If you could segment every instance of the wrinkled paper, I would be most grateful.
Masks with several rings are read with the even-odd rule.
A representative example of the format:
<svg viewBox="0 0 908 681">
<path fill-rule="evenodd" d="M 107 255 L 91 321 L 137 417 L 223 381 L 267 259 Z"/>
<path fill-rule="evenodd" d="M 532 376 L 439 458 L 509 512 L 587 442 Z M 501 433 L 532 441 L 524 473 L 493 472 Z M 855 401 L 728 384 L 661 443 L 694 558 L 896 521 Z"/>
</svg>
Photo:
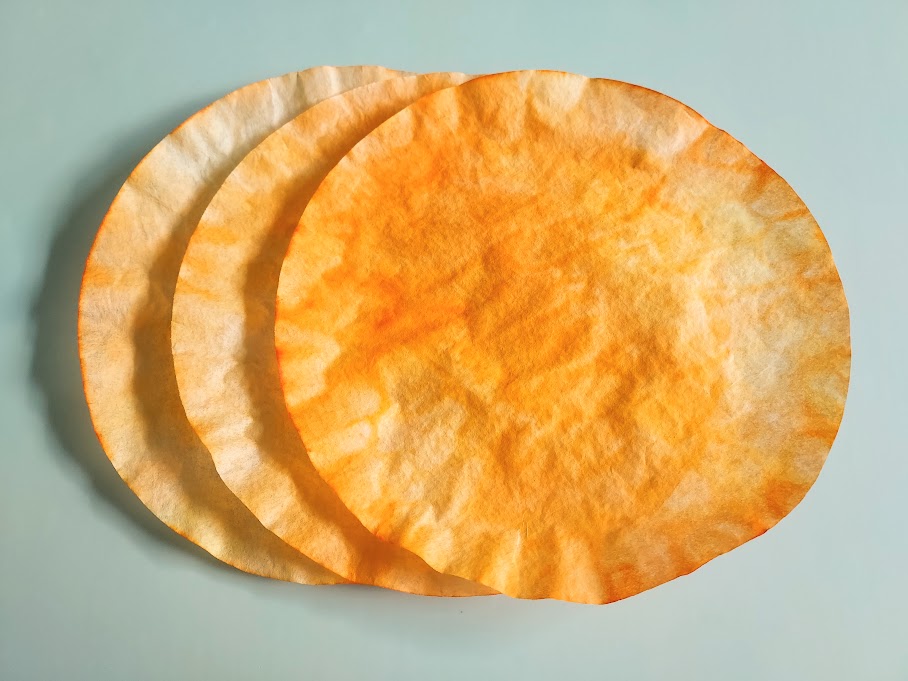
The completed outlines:
<svg viewBox="0 0 908 681">
<path fill-rule="evenodd" d="M 490 589 L 433 570 L 414 554 L 373 536 L 345 507 L 308 462 L 305 449 L 287 413 L 279 380 L 274 345 L 274 303 L 281 263 L 293 230 L 308 200 L 324 176 L 351 147 L 376 126 L 422 96 L 468 80 L 463 74 L 435 74 L 386 80 L 353 90 L 316 104 L 263 141 L 237 167 L 225 181 L 200 220 L 184 256 L 173 304 L 172 345 L 177 381 L 188 418 L 214 460 L 221 478 L 263 524 L 291 545 L 350 581 L 428 595 L 472 595 L 492 593 Z"/>
<path fill-rule="evenodd" d="M 319 67 L 249 85 L 204 108 L 156 146 L 130 175 L 105 217 L 87 262 L 79 303 L 79 346 L 86 396 L 94 427 L 105 450 L 121 477 L 159 519 L 221 560 L 247 572 L 301 583 L 322 584 L 344 581 L 268 532 L 220 480 L 209 454 L 186 419 L 174 375 L 170 338 L 171 304 L 179 268 L 188 239 L 212 195 L 238 162 L 270 133 L 315 103 L 352 88 L 401 75 L 380 67 Z"/>
<path fill-rule="evenodd" d="M 291 241 L 280 275 L 275 336 L 286 403 L 313 465 L 367 529 L 425 559 L 434 569 L 480 583 L 512 596 L 600 603 L 621 599 L 690 572 L 769 529 L 804 497 L 825 461 L 842 416 L 850 368 L 849 316 L 842 286 L 820 228 L 792 189 L 744 146 L 677 101 L 634 85 L 551 72 L 521 72 L 484 77 L 422 98 L 366 136 L 328 175 L 309 202 Z"/>
</svg>

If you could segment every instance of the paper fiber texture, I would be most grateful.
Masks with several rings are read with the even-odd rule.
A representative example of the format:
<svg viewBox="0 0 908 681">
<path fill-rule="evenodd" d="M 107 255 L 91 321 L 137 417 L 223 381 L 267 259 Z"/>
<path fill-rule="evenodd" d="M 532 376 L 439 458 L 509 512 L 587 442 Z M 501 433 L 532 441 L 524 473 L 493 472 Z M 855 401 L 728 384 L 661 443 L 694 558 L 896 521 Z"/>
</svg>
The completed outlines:
<svg viewBox="0 0 908 681">
<path fill-rule="evenodd" d="M 377 538 L 363 527 L 313 469 L 287 412 L 278 375 L 274 343 L 274 304 L 280 268 L 291 234 L 309 198 L 324 176 L 347 151 L 374 127 L 421 96 L 468 80 L 463 74 L 434 74 L 386 80 L 338 95 L 315 106 L 282 127 L 251 152 L 227 178 L 202 217 L 186 251 L 176 289 L 172 325 L 172 345 L 178 385 L 187 416 L 213 458 L 222 479 L 268 528 L 313 559 L 352 581 L 430 595 L 486 595 L 490 590 L 456 577 L 438 574 L 413 554 Z"/>
<path fill-rule="evenodd" d="M 215 190 L 243 156 L 266 136 L 311 105 L 350 88 L 400 75 L 382 67 L 320 67 L 256 83 L 238 90 L 197 113 L 156 146 L 134 170 L 115 199 L 99 231 L 86 265 L 79 305 L 79 346 L 86 396 L 95 430 L 115 469 L 150 510 L 172 528 L 223 561 L 251 573 L 304 583 L 334 583 L 341 579 L 296 551 L 265 529 L 219 479 L 209 454 L 187 422 L 178 394 L 171 353 L 170 332 L 171 303 L 180 263 L 191 232 Z"/>
<path fill-rule="evenodd" d="M 803 498 L 824 463 L 842 416 L 850 368 L 849 315 L 842 287 L 821 230 L 794 191 L 744 146 L 677 101 L 634 85 L 551 72 L 523 72 L 484 77 L 421 99 L 365 137 L 329 175 L 307 205 L 282 267 L 277 304 L 276 341 L 287 405 L 315 467 L 367 529 L 423 557 L 430 566 L 515 596 L 599 603 L 621 599 L 685 574 L 771 528 Z"/>
</svg>

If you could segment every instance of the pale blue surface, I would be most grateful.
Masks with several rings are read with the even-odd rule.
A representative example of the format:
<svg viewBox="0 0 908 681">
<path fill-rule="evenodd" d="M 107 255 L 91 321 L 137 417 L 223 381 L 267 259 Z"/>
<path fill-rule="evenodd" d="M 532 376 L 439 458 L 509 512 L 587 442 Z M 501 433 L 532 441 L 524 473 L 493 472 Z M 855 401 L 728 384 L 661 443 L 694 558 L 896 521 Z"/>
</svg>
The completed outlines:
<svg viewBox="0 0 908 681">
<path fill-rule="evenodd" d="M 908 680 L 908 400 L 907 217 L 908 135 L 908 5 L 904 2 L 624 2 L 470 2 L 188 2 L 0 0 L 0 539 L 0 679 L 142 680 L 147 679 L 669 679 L 757 681 Z M 748 145 L 792 183 L 818 219 L 833 249 L 851 304 L 854 347 L 853 377 L 845 420 L 826 467 L 807 500 L 773 531 L 683 579 L 618 604 L 602 607 L 506 599 L 437 600 L 362 588 L 306 588 L 259 579 L 218 567 L 164 527 L 129 495 L 95 442 L 82 397 L 74 342 L 77 289 L 84 259 L 100 218 L 127 172 L 160 137 L 207 101 L 250 81 L 322 63 L 377 63 L 413 71 L 454 70 L 473 72 L 542 67 L 629 80 L 679 98 Z"/>
</svg>

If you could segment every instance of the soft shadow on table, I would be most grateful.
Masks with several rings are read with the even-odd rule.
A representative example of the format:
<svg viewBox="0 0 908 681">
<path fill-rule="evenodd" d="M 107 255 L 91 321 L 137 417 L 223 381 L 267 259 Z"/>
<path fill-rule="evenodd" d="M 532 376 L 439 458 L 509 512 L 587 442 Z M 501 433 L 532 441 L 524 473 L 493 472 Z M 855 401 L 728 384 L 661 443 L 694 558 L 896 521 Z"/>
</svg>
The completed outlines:
<svg viewBox="0 0 908 681">
<path fill-rule="evenodd" d="M 77 313 L 80 285 L 86 259 L 100 224 L 112 200 L 133 168 L 156 143 L 184 119 L 208 102 L 198 101 L 177 108 L 123 139 L 114 140 L 93 165 L 84 169 L 61 213 L 47 258 L 41 287 L 31 305 L 33 339 L 30 378 L 42 399 L 48 424 L 60 446 L 57 450 L 68 464 L 75 464 L 100 500 L 158 547 L 184 552 L 212 565 L 241 575 L 245 574 L 217 560 L 201 548 L 169 529 L 135 496 L 119 476 L 102 449 L 92 426 L 82 386 L 77 344 Z"/>
</svg>

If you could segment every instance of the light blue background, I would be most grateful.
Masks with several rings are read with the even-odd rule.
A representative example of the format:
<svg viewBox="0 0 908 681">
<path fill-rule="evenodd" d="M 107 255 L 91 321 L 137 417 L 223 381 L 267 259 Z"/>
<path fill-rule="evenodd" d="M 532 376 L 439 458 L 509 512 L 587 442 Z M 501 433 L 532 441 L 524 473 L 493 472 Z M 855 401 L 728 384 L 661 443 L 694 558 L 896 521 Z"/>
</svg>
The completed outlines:
<svg viewBox="0 0 908 681">
<path fill-rule="evenodd" d="M 0 0 L 0 599 L 0 679 L 33 679 L 491 679 L 908 680 L 908 362 L 908 262 L 908 135 L 908 3 L 903 2 L 512 2 L 248 2 Z M 747 144 L 795 186 L 826 232 L 846 287 L 853 321 L 853 378 L 843 427 L 820 479 L 803 504 L 771 532 L 693 574 L 630 600 L 604 607 L 493 598 L 466 600 L 422 599 L 363 587 L 309 588 L 258 579 L 221 566 L 159 524 L 127 491 L 95 442 L 81 392 L 75 346 L 75 307 L 82 265 L 100 218 L 128 171 L 159 138 L 201 105 L 247 82 L 323 63 L 378 63 L 403 69 L 483 72 L 536 66 L 638 82 L 682 100 Z"/>
</svg>

